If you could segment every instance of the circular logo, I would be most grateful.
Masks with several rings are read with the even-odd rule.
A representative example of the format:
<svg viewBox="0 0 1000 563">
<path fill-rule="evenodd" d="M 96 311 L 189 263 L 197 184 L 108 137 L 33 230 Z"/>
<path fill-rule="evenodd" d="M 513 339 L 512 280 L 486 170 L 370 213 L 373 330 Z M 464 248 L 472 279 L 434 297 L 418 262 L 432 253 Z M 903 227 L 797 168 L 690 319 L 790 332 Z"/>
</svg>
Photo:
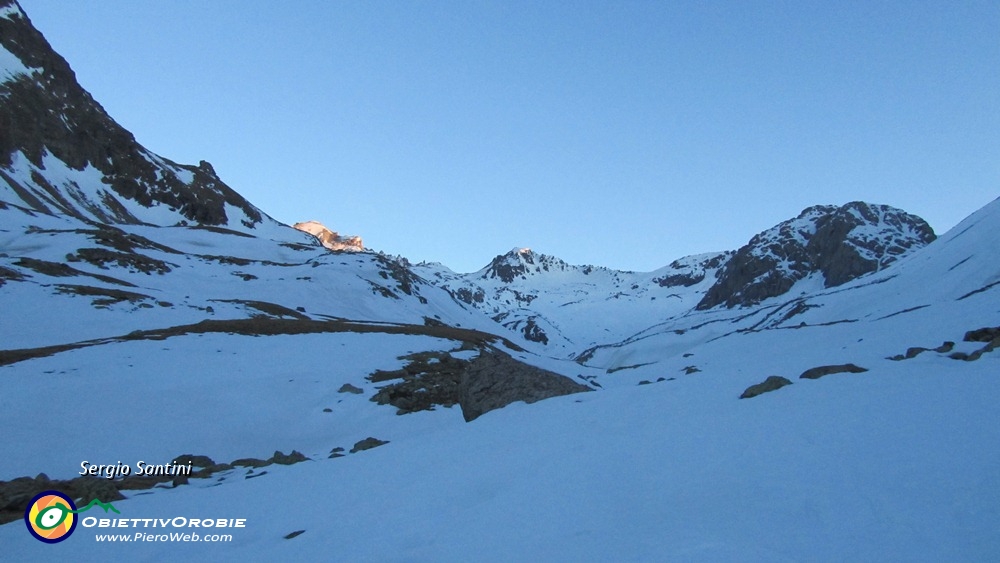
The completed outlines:
<svg viewBox="0 0 1000 563">
<path fill-rule="evenodd" d="M 58 491 L 45 491 L 35 496 L 25 511 L 24 519 L 29 532 L 38 540 L 48 543 L 57 543 L 63 541 L 71 535 L 77 525 L 76 506 L 68 496 Z"/>
</svg>

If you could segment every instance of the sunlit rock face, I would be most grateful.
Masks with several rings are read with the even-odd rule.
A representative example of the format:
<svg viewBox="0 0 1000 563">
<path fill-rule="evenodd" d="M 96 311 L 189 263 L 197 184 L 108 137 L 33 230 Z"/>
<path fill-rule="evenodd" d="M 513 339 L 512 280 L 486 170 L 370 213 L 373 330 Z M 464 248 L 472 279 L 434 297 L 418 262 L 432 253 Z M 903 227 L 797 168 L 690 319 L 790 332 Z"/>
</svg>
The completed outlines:
<svg viewBox="0 0 1000 563">
<path fill-rule="evenodd" d="M 316 237 L 321 243 L 325 247 L 331 250 L 340 251 L 348 251 L 355 252 L 365 250 L 361 236 L 343 236 L 329 229 L 322 224 L 316 221 L 307 221 L 294 224 L 294 228 L 312 235 Z"/>
</svg>

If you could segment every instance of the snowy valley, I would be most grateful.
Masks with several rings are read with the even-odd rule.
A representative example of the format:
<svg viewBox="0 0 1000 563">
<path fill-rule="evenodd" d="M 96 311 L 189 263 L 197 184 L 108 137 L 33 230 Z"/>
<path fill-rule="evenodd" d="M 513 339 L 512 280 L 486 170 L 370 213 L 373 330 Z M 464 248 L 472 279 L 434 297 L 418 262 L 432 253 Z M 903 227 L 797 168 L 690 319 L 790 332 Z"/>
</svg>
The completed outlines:
<svg viewBox="0 0 1000 563">
<path fill-rule="evenodd" d="M 315 222 L 308 226 L 322 240 L 272 219 L 224 183 L 209 164 L 179 165 L 144 148 L 84 90 L 14 0 L 0 0 L 0 559 L 22 561 L 61 556 L 84 560 L 993 560 L 1000 554 L 1000 198 L 939 236 L 920 218 L 887 205 L 858 202 L 817 206 L 747 239 L 745 246 L 665 261 L 653 272 L 612 271 L 517 247 L 470 274 L 362 248 L 360 237 L 343 237 Z M 97 535 L 151 532 L 83 525 L 83 517 L 247 519 L 245 528 L 213 529 L 232 535 L 232 542 L 98 541 Z M 40 490 L 69 490 L 78 507 L 96 499 L 113 504 L 121 515 L 92 510 L 78 519 L 81 521 L 68 541 L 46 545 L 25 532 L 27 504 Z M 82 462 L 133 465 L 193 461 L 191 478 L 78 479 Z"/>
</svg>

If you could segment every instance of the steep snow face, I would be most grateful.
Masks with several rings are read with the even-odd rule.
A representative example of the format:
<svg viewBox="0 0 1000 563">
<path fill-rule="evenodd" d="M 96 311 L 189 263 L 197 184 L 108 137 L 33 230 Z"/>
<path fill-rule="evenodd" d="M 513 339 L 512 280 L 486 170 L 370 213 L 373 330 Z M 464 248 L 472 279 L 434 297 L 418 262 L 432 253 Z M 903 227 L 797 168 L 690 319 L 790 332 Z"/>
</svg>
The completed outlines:
<svg viewBox="0 0 1000 563">
<path fill-rule="evenodd" d="M 44 213 L 60 213 L 86 221 L 122 224 L 146 223 L 160 225 L 195 224 L 221 226 L 244 231 L 271 227 L 276 223 L 221 181 L 207 161 L 195 166 L 177 164 L 149 152 L 135 141 L 134 137 L 115 122 L 77 82 L 74 73 L 13 2 L 4 2 L 0 19 L 0 122 L 5 132 L 0 137 L 0 199 Z"/>
<path fill-rule="evenodd" d="M 882 268 L 934 240 L 935 236 L 931 228 L 920 218 L 889 206 L 852 202 L 840 207 L 816 206 L 804 210 L 798 217 L 781 223 L 753 237 L 748 244 L 741 248 L 721 272 L 718 282 L 709 289 L 697 308 L 705 310 L 724 303 L 727 307 L 752 305 L 787 292 L 798 282 L 810 276 L 821 278 L 825 287 L 833 287 Z"/>
</svg>

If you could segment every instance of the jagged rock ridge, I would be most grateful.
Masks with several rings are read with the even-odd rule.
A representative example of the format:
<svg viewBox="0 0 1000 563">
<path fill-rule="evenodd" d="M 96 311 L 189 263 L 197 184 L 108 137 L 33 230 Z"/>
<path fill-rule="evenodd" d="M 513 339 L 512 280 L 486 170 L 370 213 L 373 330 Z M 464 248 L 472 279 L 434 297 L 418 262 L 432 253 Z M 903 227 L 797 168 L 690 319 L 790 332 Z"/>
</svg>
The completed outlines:
<svg viewBox="0 0 1000 563">
<path fill-rule="evenodd" d="M 138 143 L 132 134 L 116 123 L 79 83 L 68 63 L 56 53 L 14 0 L 0 0 L 0 46 L 5 50 L 0 71 L 0 193 L 2 199 L 46 214 L 59 213 L 87 221 L 122 224 L 148 223 L 166 226 L 185 222 L 250 230 L 268 218 L 220 179 L 208 162 L 202 160 L 198 166 L 182 165 L 153 154 Z"/>
</svg>

